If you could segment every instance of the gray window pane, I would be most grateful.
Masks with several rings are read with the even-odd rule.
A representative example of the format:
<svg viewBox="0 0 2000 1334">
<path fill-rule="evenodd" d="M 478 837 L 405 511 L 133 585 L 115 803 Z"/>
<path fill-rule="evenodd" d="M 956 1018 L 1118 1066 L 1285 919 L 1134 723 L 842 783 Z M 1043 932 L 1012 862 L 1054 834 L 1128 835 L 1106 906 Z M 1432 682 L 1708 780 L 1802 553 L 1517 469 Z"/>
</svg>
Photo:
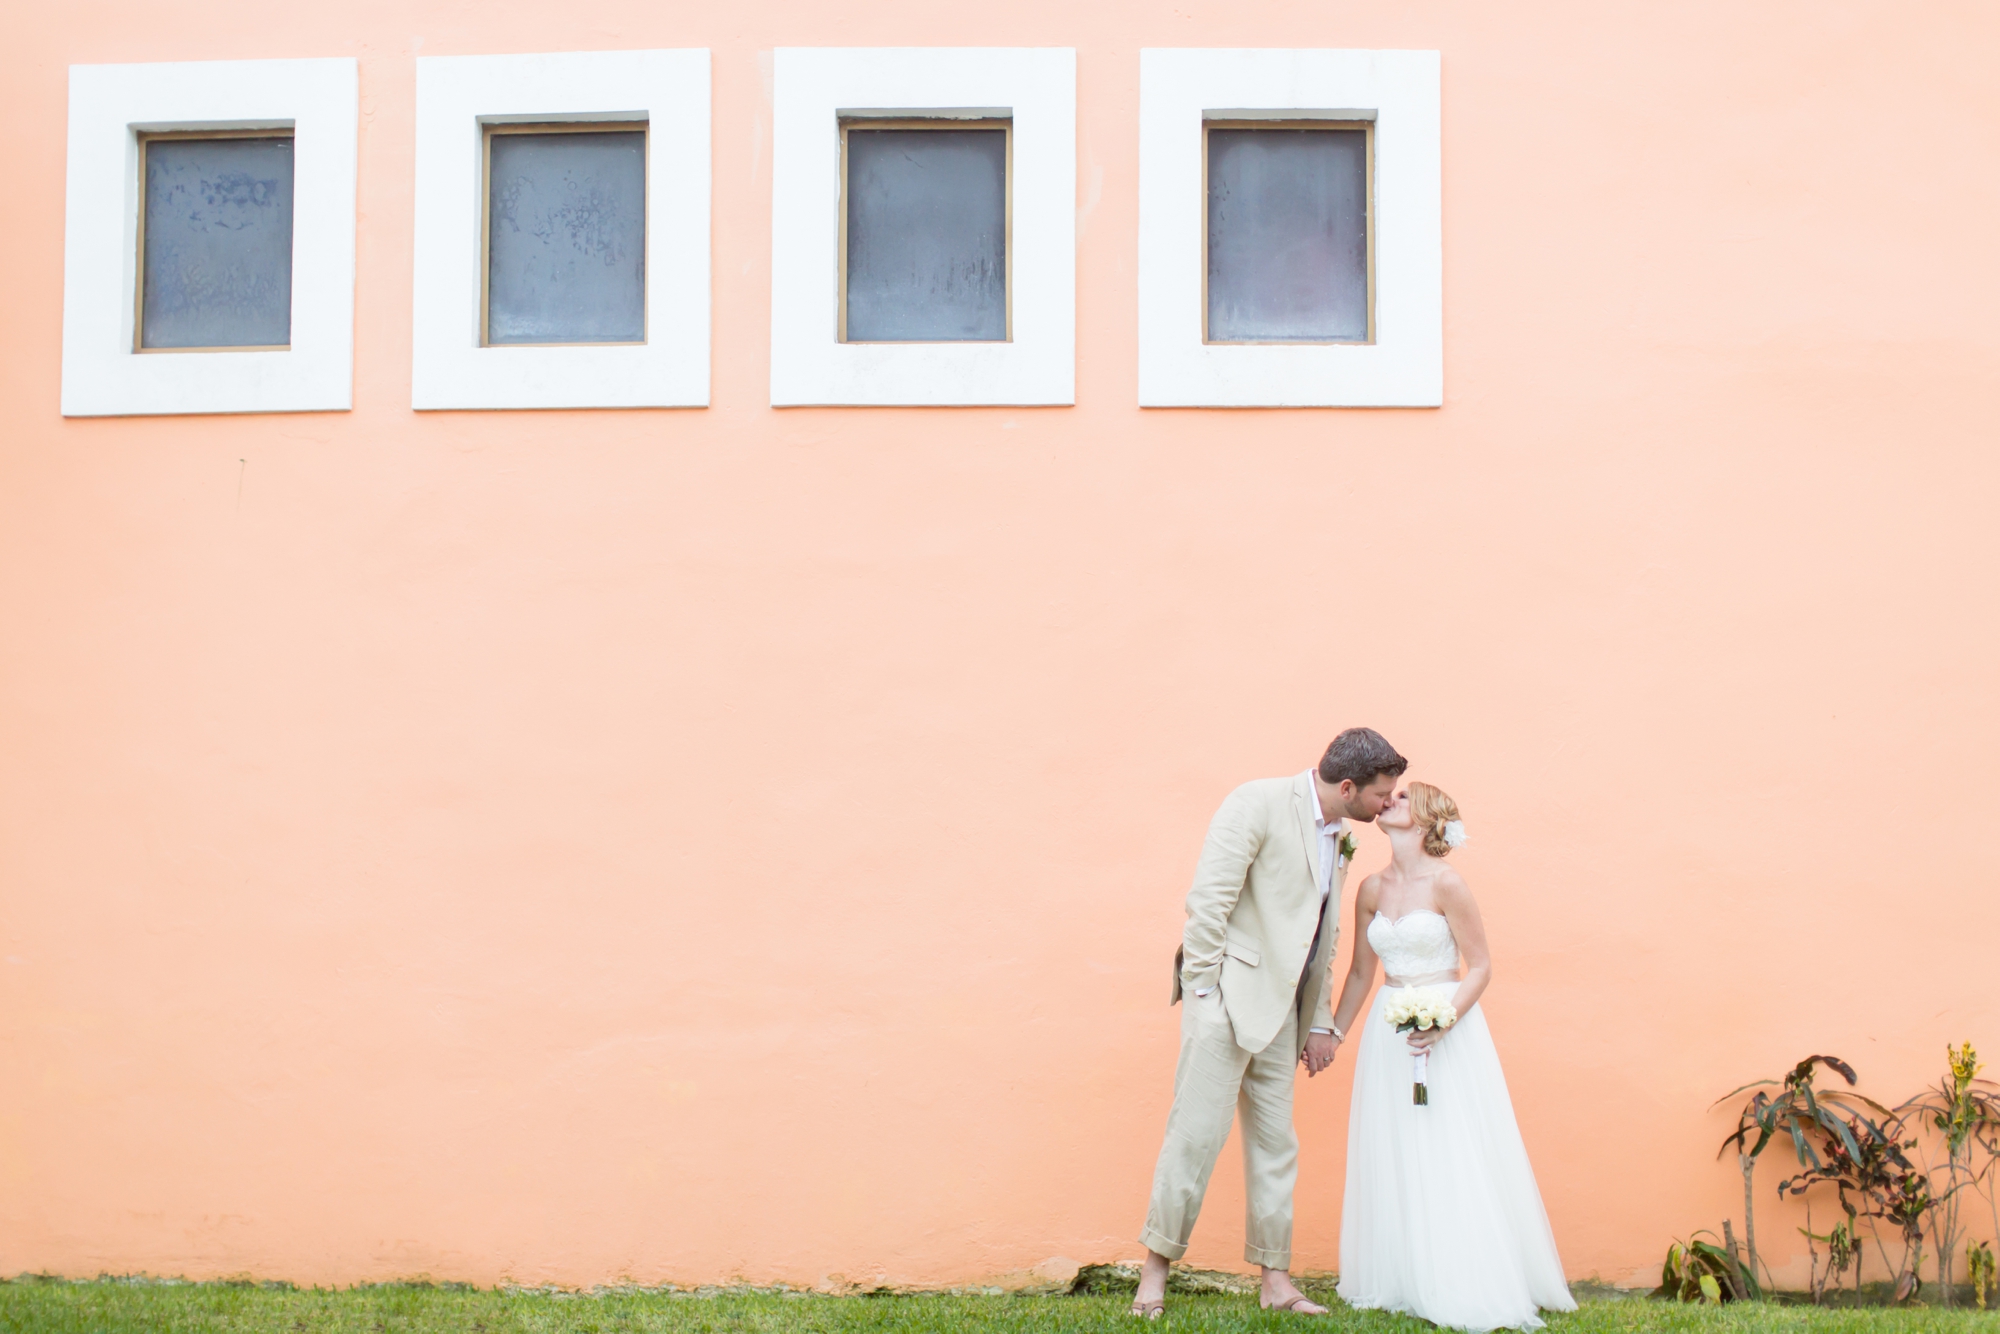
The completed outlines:
<svg viewBox="0 0 2000 1334">
<path fill-rule="evenodd" d="M 1211 129 L 1208 133 L 1207 266 L 1208 338 L 1214 341 L 1351 341 L 1367 339 L 1366 132 L 1358 129 Z"/>
<path fill-rule="evenodd" d="M 935 341 L 1006 339 L 1006 131 L 999 129 L 851 130 L 847 134 L 847 205 L 846 336 L 849 341 Z"/>
<path fill-rule="evenodd" d="M 645 132 L 637 130 L 496 134 L 490 137 L 488 251 L 488 343 L 640 342 L 645 339 Z"/>
<path fill-rule="evenodd" d="M 254 138 L 148 140 L 145 146 L 146 173 L 140 345 L 145 348 L 284 346 L 290 342 L 294 160 L 291 137 Z"/>
</svg>

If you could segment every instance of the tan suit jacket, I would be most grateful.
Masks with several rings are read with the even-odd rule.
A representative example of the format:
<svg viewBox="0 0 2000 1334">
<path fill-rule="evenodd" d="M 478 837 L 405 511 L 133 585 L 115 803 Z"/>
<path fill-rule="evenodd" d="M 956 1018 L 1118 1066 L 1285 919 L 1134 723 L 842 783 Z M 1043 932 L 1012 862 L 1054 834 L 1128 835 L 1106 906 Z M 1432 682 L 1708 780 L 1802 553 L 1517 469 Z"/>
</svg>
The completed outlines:
<svg viewBox="0 0 2000 1334">
<path fill-rule="evenodd" d="M 1172 999 L 1218 986 L 1238 1044 L 1251 1053 L 1263 1051 L 1284 1025 L 1287 1009 L 1298 1007 L 1297 1044 L 1301 1051 L 1310 1027 L 1331 1028 L 1333 994 L 1328 971 L 1337 945 L 1346 864 L 1337 867 L 1323 907 L 1317 889 L 1318 836 L 1314 818 L 1317 797 L 1309 771 L 1292 777 L 1254 780 L 1231 792 L 1212 819 L 1186 905 L 1187 920 L 1176 962 Z M 1343 818 L 1341 838 L 1351 829 Z"/>
</svg>

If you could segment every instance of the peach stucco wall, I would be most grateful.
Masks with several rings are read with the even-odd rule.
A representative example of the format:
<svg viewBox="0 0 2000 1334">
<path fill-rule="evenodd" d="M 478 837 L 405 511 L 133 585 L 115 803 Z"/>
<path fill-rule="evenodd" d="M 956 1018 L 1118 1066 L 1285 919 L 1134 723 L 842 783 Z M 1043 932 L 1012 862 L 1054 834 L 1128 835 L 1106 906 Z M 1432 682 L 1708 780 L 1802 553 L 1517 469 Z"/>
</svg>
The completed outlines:
<svg viewBox="0 0 2000 1334">
<path fill-rule="evenodd" d="M 1814 1050 L 1848 1055 L 1877 1094 L 1910 1092 L 1963 1037 L 2000 1053 L 1995 425 L 2000 296 L 2000 10 L 1981 3 L 1199 0 L 995 5 L 354 0 L 317 4 L 76 2 L 14 7 L 0 60 L 8 203 L 0 211 L 0 1086 L 0 1271 L 598 1282 L 963 1283 L 1133 1256 L 1177 1038 L 1165 994 L 1184 890 L 1209 812 L 1236 781 L 1303 768 L 1341 725 L 1376 725 L 1463 802 L 1499 971 L 1487 1004 L 1569 1271 L 1637 1281 L 1670 1237 L 1741 1212 L 1712 1097 Z M 1079 55 L 1078 404 L 1046 410 L 774 410 L 767 406 L 771 47 L 816 44 L 1066 44 Z M 1421 47 L 1444 53 L 1446 406 L 1434 411 L 1143 411 L 1135 407 L 1137 51 L 1145 45 Z M 715 368 L 708 410 L 414 415 L 409 406 L 414 57 L 645 46 L 714 48 Z M 64 421 L 58 411 L 66 67 L 68 63 L 358 55 L 362 113 L 355 409 L 344 415 Z M 1337 1264 L 1346 1065 L 1301 1089 L 1300 1268 Z M 1190 1262 L 1240 1267 L 1240 1179 L 1230 1150 Z M 1792 1223 L 1773 1210 L 1763 1232 L 1782 1274 L 1799 1277 Z"/>
</svg>

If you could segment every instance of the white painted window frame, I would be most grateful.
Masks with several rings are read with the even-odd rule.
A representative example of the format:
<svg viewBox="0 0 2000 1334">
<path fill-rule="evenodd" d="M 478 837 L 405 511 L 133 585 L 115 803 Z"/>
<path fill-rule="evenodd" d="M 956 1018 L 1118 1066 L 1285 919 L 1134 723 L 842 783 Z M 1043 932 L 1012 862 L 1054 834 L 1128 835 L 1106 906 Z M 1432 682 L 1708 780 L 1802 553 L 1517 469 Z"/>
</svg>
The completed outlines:
<svg viewBox="0 0 2000 1334">
<path fill-rule="evenodd" d="M 1153 49 L 1142 49 L 1140 98 L 1139 403 L 1148 407 L 1437 407 L 1443 402 L 1440 56 L 1436 51 L 1312 49 Z M 1204 342 L 1205 111 L 1268 113 L 1269 120 L 1313 112 L 1374 112 L 1375 340 L 1371 343 L 1283 344 L 1213 344 Z"/>
<path fill-rule="evenodd" d="M 350 410 L 352 405 L 358 106 L 358 65 L 352 57 L 70 66 L 65 223 L 62 413 L 73 417 Z M 288 128 L 294 139 L 294 201 L 290 346 L 284 350 L 135 351 L 140 134 L 163 131 Z"/>
<path fill-rule="evenodd" d="M 772 405 L 1069 405 L 1075 397 L 1075 51 L 1070 48 L 780 48 L 774 52 L 771 391 Z M 970 110 L 1008 115 L 1012 121 L 1012 209 L 1008 268 L 1013 336 L 1007 342 L 843 343 L 838 340 L 840 161 L 839 119 L 844 112 Z"/>
<path fill-rule="evenodd" d="M 417 410 L 706 407 L 710 396 L 710 308 L 711 74 L 707 48 L 418 58 L 417 62 L 412 401 Z M 633 345 L 481 346 L 485 127 L 486 123 L 642 121 L 647 125 L 645 263 L 647 342 Z"/>
</svg>

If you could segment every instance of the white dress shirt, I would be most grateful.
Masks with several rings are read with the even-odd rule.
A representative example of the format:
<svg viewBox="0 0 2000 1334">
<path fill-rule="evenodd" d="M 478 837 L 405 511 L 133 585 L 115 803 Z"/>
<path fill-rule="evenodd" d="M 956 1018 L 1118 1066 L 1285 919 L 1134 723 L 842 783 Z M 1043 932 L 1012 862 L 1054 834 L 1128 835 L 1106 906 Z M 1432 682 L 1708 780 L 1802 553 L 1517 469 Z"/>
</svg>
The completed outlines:
<svg viewBox="0 0 2000 1334">
<path fill-rule="evenodd" d="M 1308 770 L 1305 775 L 1309 791 L 1312 795 L 1311 805 L 1318 839 L 1317 879 L 1323 911 L 1332 886 L 1333 877 L 1338 865 L 1342 820 L 1328 821 L 1318 797 L 1313 770 Z M 1331 1034 L 1330 1029 L 1314 1027 L 1309 1032 Z"/>
<path fill-rule="evenodd" d="M 1323 907 L 1331 889 L 1333 876 L 1338 867 L 1341 821 L 1328 822 L 1318 797 L 1313 773 L 1309 770 L 1305 776 L 1312 799 L 1311 803 L 1318 839 L 1317 880 Z"/>
</svg>

